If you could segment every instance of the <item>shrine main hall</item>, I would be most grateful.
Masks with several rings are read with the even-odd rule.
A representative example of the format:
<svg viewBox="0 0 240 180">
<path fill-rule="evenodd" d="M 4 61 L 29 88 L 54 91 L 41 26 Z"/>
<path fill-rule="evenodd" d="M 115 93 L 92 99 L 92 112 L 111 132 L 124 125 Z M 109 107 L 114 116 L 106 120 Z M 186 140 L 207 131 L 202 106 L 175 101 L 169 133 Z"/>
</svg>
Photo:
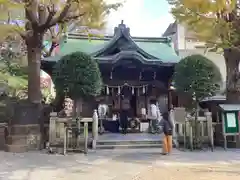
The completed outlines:
<svg viewBox="0 0 240 180">
<path fill-rule="evenodd" d="M 98 63 L 102 76 L 104 87 L 101 95 L 91 100 L 83 102 L 82 116 L 91 116 L 93 111 L 100 99 L 105 101 L 109 107 L 110 111 L 109 115 L 110 117 L 121 109 L 121 101 L 124 99 L 128 99 L 129 105 L 131 108 L 131 113 L 133 117 L 140 117 L 142 108 L 148 109 L 149 103 L 152 99 L 156 100 L 161 111 L 166 111 L 172 106 L 180 106 L 181 100 L 171 88 L 172 77 L 174 72 L 174 65 L 179 62 L 180 59 L 173 48 L 171 39 L 164 37 L 135 37 L 131 36 L 129 27 L 127 27 L 123 22 L 114 28 L 114 36 L 94 37 L 90 38 L 86 35 L 70 33 L 62 39 L 57 51 L 54 56 L 43 59 L 41 63 L 41 68 L 51 76 L 54 64 L 63 56 L 78 51 L 84 52 L 92 56 Z"/>
</svg>

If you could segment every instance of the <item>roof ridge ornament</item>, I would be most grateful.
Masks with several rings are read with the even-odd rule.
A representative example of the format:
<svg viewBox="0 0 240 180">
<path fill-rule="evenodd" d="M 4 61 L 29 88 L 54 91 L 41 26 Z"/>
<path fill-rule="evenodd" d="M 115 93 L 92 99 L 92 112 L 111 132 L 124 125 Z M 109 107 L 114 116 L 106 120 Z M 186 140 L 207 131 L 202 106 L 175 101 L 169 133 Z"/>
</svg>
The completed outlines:
<svg viewBox="0 0 240 180">
<path fill-rule="evenodd" d="M 130 28 L 128 27 L 124 24 L 124 20 L 121 20 L 121 23 L 117 26 L 119 27 L 115 27 L 114 30 L 114 35 L 119 34 L 117 33 L 122 33 L 128 35 L 130 35 Z"/>
</svg>

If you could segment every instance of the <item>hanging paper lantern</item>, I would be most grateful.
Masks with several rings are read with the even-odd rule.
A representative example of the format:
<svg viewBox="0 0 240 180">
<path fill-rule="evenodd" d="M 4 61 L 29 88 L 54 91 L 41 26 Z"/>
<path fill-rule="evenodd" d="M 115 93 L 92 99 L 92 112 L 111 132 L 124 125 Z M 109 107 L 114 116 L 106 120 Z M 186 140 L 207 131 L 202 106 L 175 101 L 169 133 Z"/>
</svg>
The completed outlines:
<svg viewBox="0 0 240 180">
<path fill-rule="evenodd" d="M 113 97 L 115 94 L 115 90 L 113 86 L 111 89 L 111 93 Z"/>
<path fill-rule="evenodd" d="M 145 86 L 143 86 L 143 94 L 145 94 Z"/>
<path fill-rule="evenodd" d="M 156 78 L 156 72 L 154 72 L 154 81 Z"/>
<path fill-rule="evenodd" d="M 121 92 L 121 89 L 119 85 L 118 87 L 118 94 L 122 93 Z"/>
<path fill-rule="evenodd" d="M 109 88 L 110 87 L 106 86 L 106 94 L 109 95 Z"/>
<path fill-rule="evenodd" d="M 112 76 L 112 72 L 111 70 L 110 79 L 114 78 Z"/>
</svg>

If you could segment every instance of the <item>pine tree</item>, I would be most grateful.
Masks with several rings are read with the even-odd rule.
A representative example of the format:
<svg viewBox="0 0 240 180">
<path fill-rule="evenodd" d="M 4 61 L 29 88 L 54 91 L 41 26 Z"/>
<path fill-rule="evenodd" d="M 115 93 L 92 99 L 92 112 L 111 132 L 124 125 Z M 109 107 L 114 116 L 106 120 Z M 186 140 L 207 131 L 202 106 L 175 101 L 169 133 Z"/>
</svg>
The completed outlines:
<svg viewBox="0 0 240 180">
<path fill-rule="evenodd" d="M 58 45 L 58 39 L 67 28 L 68 25 L 73 23 L 79 25 L 90 27 L 102 27 L 106 16 L 109 13 L 110 9 L 117 9 L 121 4 L 106 4 L 104 0 L 68 0 L 64 1 L 60 0 L 0 0 L 0 11 L 1 23 L 0 31 L 2 35 L 1 38 L 17 33 L 19 34 L 26 44 L 28 63 L 28 98 L 31 103 L 41 103 L 40 78 L 40 69 L 42 50 L 44 49 L 43 42 L 47 35 L 52 39 L 52 46 L 51 50 Z M 57 35 L 55 30 L 56 26 L 58 28 Z M 24 25 L 23 27 L 20 22 Z"/>
<path fill-rule="evenodd" d="M 226 93 L 228 102 L 233 103 L 239 103 L 240 91 L 240 87 L 238 86 L 238 82 L 240 77 L 239 66 L 240 58 L 239 60 L 240 52 L 240 17 L 238 11 L 237 0 L 218 0 L 214 1 L 204 0 L 167 0 L 172 7 L 172 13 L 178 22 L 184 24 L 190 30 L 192 30 L 199 39 L 205 41 L 207 47 L 213 49 L 211 50 L 222 49 L 223 51 L 227 72 L 227 86 Z"/>
</svg>

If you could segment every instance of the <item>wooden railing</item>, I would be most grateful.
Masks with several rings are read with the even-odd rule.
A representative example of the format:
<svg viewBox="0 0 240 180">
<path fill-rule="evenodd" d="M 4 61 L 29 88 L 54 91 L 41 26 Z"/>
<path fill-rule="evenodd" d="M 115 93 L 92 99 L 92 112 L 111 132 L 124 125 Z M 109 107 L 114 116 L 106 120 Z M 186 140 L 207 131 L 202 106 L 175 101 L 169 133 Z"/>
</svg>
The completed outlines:
<svg viewBox="0 0 240 180">
<path fill-rule="evenodd" d="M 93 117 L 85 118 L 79 118 L 67 117 L 59 117 L 58 118 L 57 113 L 51 113 L 51 115 L 49 127 L 49 146 L 52 147 L 59 147 L 62 149 L 62 153 L 65 154 L 69 151 L 82 151 L 87 154 L 88 150 L 89 143 L 91 143 L 92 148 L 95 149 L 96 147 L 96 143 L 98 136 L 98 119 L 97 112 L 98 111 L 94 110 Z M 88 127 L 89 127 L 89 123 L 92 123 L 92 136 L 89 136 Z M 81 126 L 82 122 L 85 125 Z"/>
<path fill-rule="evenodd" d="M 186 118 L 185 122 L 178 122 L 176 119 L 175 126 L 175 135 L 177 140 L 179 144 L 183 144 L 186 149 L 188 145 L 191 148 L 189 149 L 193 149 L 193 132 L 195 128 L 194 118 L 192 117 L 188 117 L 190 118 Z M 214 148 L 214 144 L 213 133 L 215 128 L 215 124 L 212 123 L 211 113 L 210 112 L 206 112 L 204 117 L 198 117 L 197 124 L 198 132 L 200 136 L 202 144 L 203 143 L 210 144 L 212 149 Z"/>
</svg>

